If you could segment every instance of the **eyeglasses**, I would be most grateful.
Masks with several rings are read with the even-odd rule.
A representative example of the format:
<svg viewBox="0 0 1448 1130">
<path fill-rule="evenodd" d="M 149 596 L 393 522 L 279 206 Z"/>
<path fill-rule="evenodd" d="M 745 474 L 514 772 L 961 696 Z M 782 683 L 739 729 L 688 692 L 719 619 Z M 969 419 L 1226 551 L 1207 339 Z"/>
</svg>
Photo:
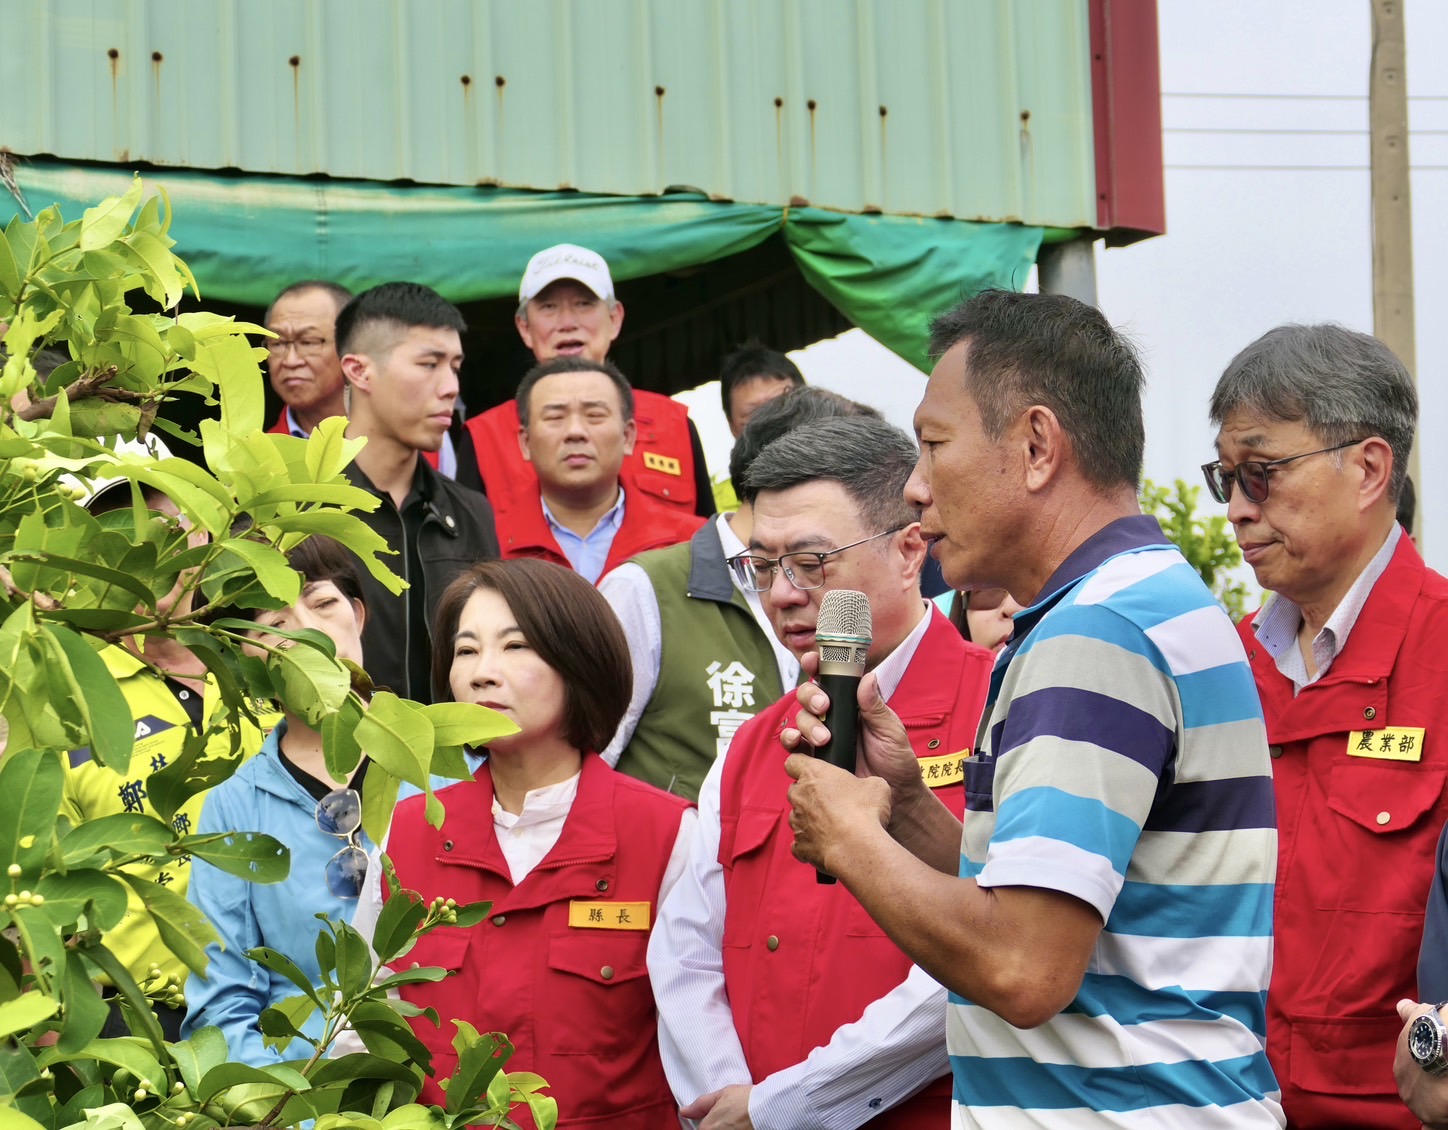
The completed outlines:
<svg viewBox="0 0 1448 1130">
<path fill-rule="evenodd" d="M 316 825 L 324 834 L 344 839 L 347 843 L 325 864 L 324 875 L 329 891 L 337 898 L 354 899 L 360 896 L 368 869 L 368 855 L 358 844 L 361 821 L 361 799 L 357 791 L 349 787 L 335 789 L 318 800 L 315 812 Z"/>
<path fill-rule="evenodd" d="M 1314 455 L 1338 451 L 1364 442 L 1369 436 L 1337 445 L 1271 461 L 1246 461 L 1239 463 L 1229 472 L 1220 461 L 1201 465 L 1211 496 L 1219 503 L 1227 503 L 1231 495 L 1233 483 L 1239 485 L 1245 498 L 1252 503 L 1259 504 L 1267 500 L 1269 492 L 1269 470 Z"/>
<path fill-rule="evenodd" d="M 319 355 L 332 339 L 325 338 L 303 338 L 297 339 L 267 338 L 263 343 L 270 357 L 279 359 L 284 357 L 289 350 L 295 348 L 299 357 L 311 357 Z"/>
<path fill-rule="evenodd" d="M 806 591 L 820 588 L 824 583 L 824 561 L 845 551 L 900 531 L 906 526 L 901 525 L 853 543 L 825 552 L 806 551 L 786 554 L 774 559 L 744 553 L 728 559 L 728 563 L 741 586 L 748 591 L 765 592 L 772 586 L 776 569 L 780 569 L 795 588 Z"/>
</svg>

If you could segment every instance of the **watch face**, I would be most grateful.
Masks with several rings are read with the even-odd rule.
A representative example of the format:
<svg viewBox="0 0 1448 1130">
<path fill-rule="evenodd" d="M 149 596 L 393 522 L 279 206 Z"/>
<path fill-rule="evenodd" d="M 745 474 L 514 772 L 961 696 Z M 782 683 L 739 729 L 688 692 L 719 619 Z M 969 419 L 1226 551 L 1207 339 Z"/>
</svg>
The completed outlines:
<svg viewBox="0 0 1448 1130">
<path fill-rule="evenodd" d="M 1410 1053 L 1419 1064 L 1430 1063 L 1438 1057 L 1442 1050 L 1442 1042 L 1439 1025 L 1435 1024 L 1432 1015 L 1425 1015 L 1417 1018 L 1410 1028 L 1408 1037 Z"/>
</svg>

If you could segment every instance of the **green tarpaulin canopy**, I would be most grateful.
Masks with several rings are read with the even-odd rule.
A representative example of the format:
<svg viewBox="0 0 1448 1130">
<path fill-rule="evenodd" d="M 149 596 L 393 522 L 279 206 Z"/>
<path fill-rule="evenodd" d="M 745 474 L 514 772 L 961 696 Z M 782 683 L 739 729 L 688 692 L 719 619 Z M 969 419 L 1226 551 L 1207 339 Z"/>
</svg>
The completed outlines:
<svg viewBox="0 0 1448 1130">
<path fill-rule="evenodd" d="M 490 187 L 462 188 L 153 169 L 142 173 L 148 184 L 163 184 L 174 205 L 176 250 L 193 268 L 205 303 L 264 307 L 284 285 L 303 278 L 330 278 L 356 289 L 394 278 L 426 283 L 460 305 L 485 300 L 516 301 L 518 281 L 531 254 L 558 241 L 581 243 L 603 254 L 619 283 L 659 276 L 692 277 L 781 240 L 798 272 L 836 311 L 918 367 L 926 370 L 926 329 L 931 316 L 981 287 L 1021 288 L 1042 240 L 1042 228 L 906 216 L 848 214 L 807 207 L 784 208 L 716 201 L 689 190 L 635 198 L 571 192 L 529 192 Z M 66 218 L 127 187 L 133 172 L 119 167 L 18 159 L 14 167 L 21 197 L 32 213 L 57 202 Z M 21 211 L 21 201 L 0 192 L 0 223 Z M 728 284 L 736 294 L 752 289 L 736 268 Z M 625 332 L 646 322 L 631 300 Z M 696 313 L 702 292 L 696 285 L 690 292 L 688 315 Z"/>
</svg>

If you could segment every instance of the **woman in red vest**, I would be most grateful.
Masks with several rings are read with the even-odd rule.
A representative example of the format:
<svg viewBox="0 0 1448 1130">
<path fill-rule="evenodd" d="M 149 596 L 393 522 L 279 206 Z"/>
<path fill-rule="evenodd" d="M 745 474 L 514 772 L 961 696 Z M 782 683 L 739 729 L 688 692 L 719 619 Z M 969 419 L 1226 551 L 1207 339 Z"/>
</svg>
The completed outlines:
<svg viewBox="0 0 1448 1130">
<path fill-rule="evenodd" d="M 548 1081 L 559 1108 L 559 1125 L 645 1130 L 677 1124 L 677 1109 L 664 1076 L 657 1045 L 655 1007 L 644 961 L 657 906 L 683 865 L 693 814 L 684 801 L 613 771 L 595 752 L 607 743 L 630 701 L 631 669 L 624 632 L 603 597 L 572 570 L 537 560 L 487 561 L 455 579 L 437 607 L 434 689 L 497 710 L 519 726 L 517 733 L 493 742 L 476 776 L 438 792 L 448 812 L 441 830 L 425 822 L 422 796 L 403 802 L 394 813 L 387 849 L 402 886 L 433 898 L 492 902 L 491 916 L 473 928 L 440 928 L 419 941 L 407 960 L 456 971 L 440 983 L 406 986 L 403 999 L 438 1012 L 440 1028 L 421 1015 L 412 1019 L 415 1032 L 432 1052 L 436 1078 L 449 1077 L 455 1066 L 453 1018 L 507 1034 L 517 1049 L 507 1069 L 537 1072 Z M 430 1079 L 420 1101 L 441 1103 L 444 1095 Z M 512 1116 L 530 1127 L 526 1111 Z"/>
</svg>

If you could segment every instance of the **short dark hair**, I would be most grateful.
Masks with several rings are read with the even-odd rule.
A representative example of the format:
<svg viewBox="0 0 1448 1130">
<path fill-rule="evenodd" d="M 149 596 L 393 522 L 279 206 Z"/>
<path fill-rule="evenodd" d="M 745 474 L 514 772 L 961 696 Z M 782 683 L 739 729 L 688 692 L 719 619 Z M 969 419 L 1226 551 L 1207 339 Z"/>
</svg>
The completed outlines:
<svg viewBox="0 0 1448 1130">
<path fill-rule="evenodd" d="M 859 416 L 822 419 L 796 428 L 767 445 L 754 460 L 745 481 L 755 500 L 761 492 L 783 490 L 818 481 L 837 481 L 858 506 L 863 523 L 882 531 L 917 521 L 916 509 L 905 500 L 904 489 L 919 456 L 913 441 L 903 431 L 881 418 Z"/>
<path fill-rule="evenodd" d="M 1145 379 L 1135 350 L 1096 308 L 1064 295 L 985 290 L 932 320 L 929 352 L 937 358 L 961 342 L 966 343 L 965 376 L 967 390 L 975 401 L 986 436 L 998 440 L 1011 420 L 1033 404 L 1044 405 L 1054 413 L 1071 444 L 1081 474 L 1097 488 L 1139 487 L 1144 447 L 1144 428 L 1141 399 Z"/>
<path fill-rule="evenodd" d="M 787 355 L 769 348 L 756 339 L 750 339 L 725 357 L 721 365 L 720 378 L 721 399 L 726 420 L 732 412 L 732 396 L 737 387 L 757 378 L 769 378 L 789 381 L 796 388 L 806 385 L 805 379 L 796 365 Z"/>
<path fill-rule="evenodd" d="M 302 575 L 304 588 L 306 584 L 330 581 L 347 599 L 361 602 L 365 610 L 366 598 L 355 558 L 336 540 L 327 535 L 312 534 L 289 551 L 286 556 L 289 567 Z M 212 606 L 205 617 L 209 621 L 229 617 L 254 621 L 263 609 L 226 604 Z M 233 534 L 242 532 L 234 527 Z"/>
<path fill-rule="evenodd" d="M 534 387 L 539 381 L 549 376 L 570 373 L 600 373 L 606 376 L 613 382 L 619 393 L 623 419 L 626 423 L 634 418 L 634 398 L 631 384 L 618 367 L 608 360 L 596 361 L 574 356 L 560 356 L 537 364 L 527 372 L 519 383 L 516 394 L 516 405 L 521 425 L 526 427 L 529 422 L 529 398 Z"/>
<path fill-rule="evenodd" d="M 743 502 L 752 503 L 757 492 L 749 483 L 748 473 L 755 459 L 766 446 L 794 429 L 816 420 L 845 417 L 883 418 L 878 410 L 822 388 L 804 386 L 792 390 L 760 406 L 753 415 L 732 448 L 729 463 L 729 474 L 736 493 Z"/>
<path fill-rule="evenodd" d="M 1412 476 L 1405 474 L 1403 484 L 1397 500 L 1397 521 L 1403 526 L 1406 533 L 1411 537 L 1414 531 L 1416 511 L 1416 491 Z"/>
<path fill-rule="evenodd" d="M 575 571 L 550 562 L 525 558 L 481 562 L 458 576 L 441 595 L 434 619 L 432 674 L 434 694 L 439 701 L 452 700 L 450 676 L 455 642 L 462 609 L 476 590 L 494 591 L 505 601 L 529 645 L 561 678 L 565 688 L 564 735 L 569 744 L 586 753 L 602 750 L 611 739 L 628 706 L 633 689 L 632 664 L 624 630 L 606 599 Z"/>
<path fill-rule="evenodd" d="M 366 330 L 376 327 L 386 327 L 401 333 L 416 327 L 451 329 L 461 334 L 466 332 L 466 324 L 458 308 L 427 286 L 408 282 L 389 282 L 372 288 L 351 299 L 338 313 L 334 333 L 337 354 L 341 356 L 352 353 Z"/>
<path fill-rule="evenodd" d="M 1311 325 L 1285 324 L 1268 331 L 1235 355 L 1212 392 L 1210 419 L 1219 426 L 1236 411 L 1246 410 L 1280 422 L 1300 422 L 1328 447 L 1377 435 L 1389 444 L 1394 458 L 1387 499 L 1396 502 L 1401 494 L 1418 419 L 1419 403 L 1413 380 L 1398 357 L 1380 339 L 1333 323 Z"/>
<path fill-rule="evenodd" d="M 282 289 L 273 299 L 266 311 L 263 324 L 270 322 L 274 307 L 278 301 L 291 295 L 313 290 L 326 292 L 334 301 L 336 308 L 339 312 L 347 305 L 354 296 L 352 291 L 340 284 L 329 280 L 311 279 L 294 282 Z"/>
</svg>

